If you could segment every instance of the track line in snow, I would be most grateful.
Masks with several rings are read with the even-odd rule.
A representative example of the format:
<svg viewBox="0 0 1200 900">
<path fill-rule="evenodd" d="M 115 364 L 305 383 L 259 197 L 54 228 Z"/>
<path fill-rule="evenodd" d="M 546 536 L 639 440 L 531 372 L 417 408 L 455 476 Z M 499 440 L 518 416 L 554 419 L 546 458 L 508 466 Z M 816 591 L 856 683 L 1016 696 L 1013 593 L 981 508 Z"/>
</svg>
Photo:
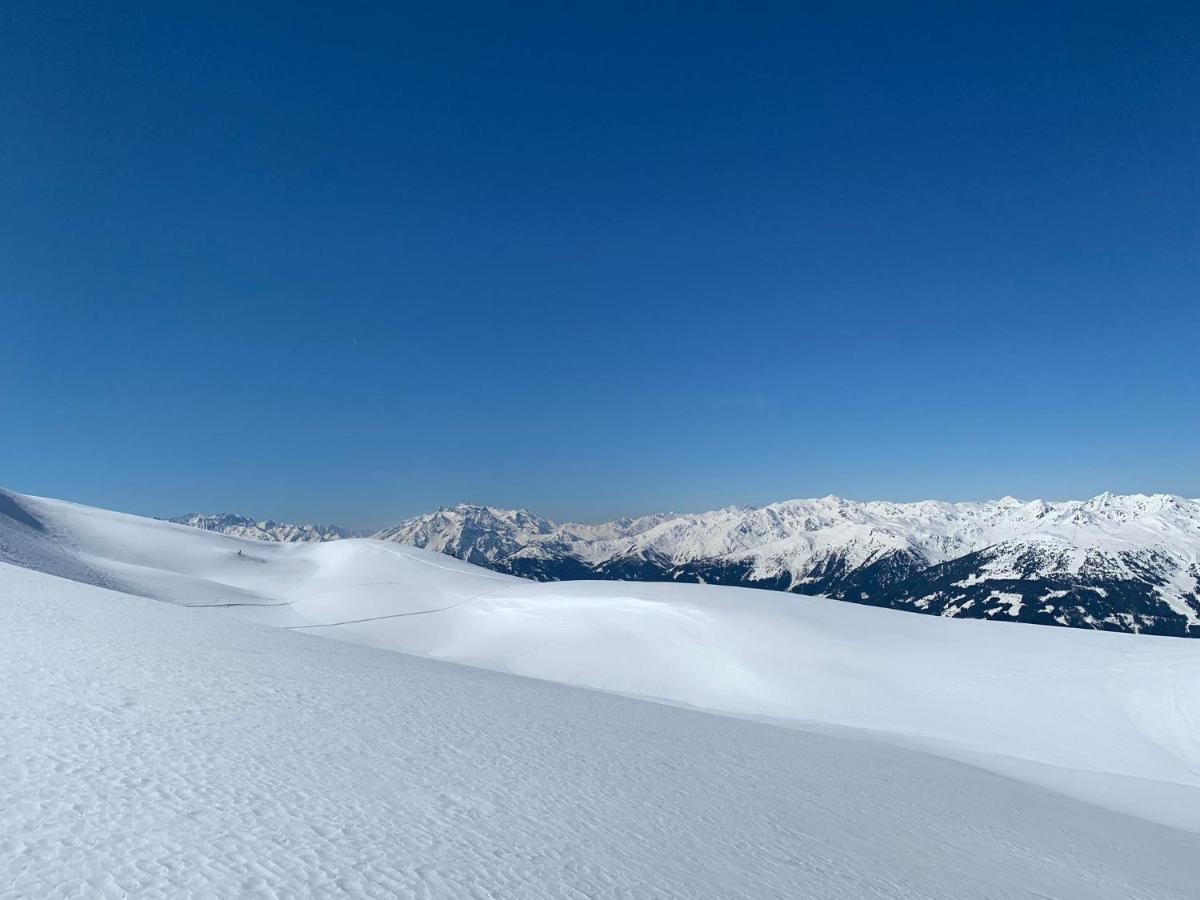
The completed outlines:
<svg viewBox="0 0 1200 900">
<path fill-rule="evenodd" d="M 471 602 L 488 598 L 495 595 L 499 591 L 488 591 L 467 597 L 457 602 L 442 607 L 430 609 L 404 612 L 329 623 L 321 623 L 306 625 L 284 626 L 285 630 L 298 630 L 318 628 L 333 627 L 406 617 L 431 614 L 451 610 L 465 605 Z M 378 582 L 372 584 L 389 584 L 402 582 Z"/>
<path fill-rule="evenodd" d="M 194 604 L 178 604 L 188 608 L 202 609 L 205 608 L 232 608 L 239 607 L 262 608 L 281 607 L 290 606 L 294 601 L 282 601 L 278 602 L 266 602 L 262 603 L 246 602 L 200 603 Z"/>
<path fill-rule="evenodd" d="M 286 630 L 297 630 L 332 627 L 413 616 L 424 615 L 445 611 L 461 606 L 470 601 L 478 598 L 468 598 L 453 604 L 438 608 L 397 613 L 329 623 L 321 623 L 305 625 L 283 626 Z"/>
<path fill-rule="evenodd" d="M 461 567 L 443 566 L 402 551 L 398 545 L 395 549 L 386 545 L 382 547 L 371 549 L 382 550 L 390 554 L 400 556 L 408 560 L 433 568 L 458 574 L 463 574 L 465 570 Z M 492 580 L 508 582 L 517 576 L 509 576 L 471 572 L 471 576 Z"/>
</svg>

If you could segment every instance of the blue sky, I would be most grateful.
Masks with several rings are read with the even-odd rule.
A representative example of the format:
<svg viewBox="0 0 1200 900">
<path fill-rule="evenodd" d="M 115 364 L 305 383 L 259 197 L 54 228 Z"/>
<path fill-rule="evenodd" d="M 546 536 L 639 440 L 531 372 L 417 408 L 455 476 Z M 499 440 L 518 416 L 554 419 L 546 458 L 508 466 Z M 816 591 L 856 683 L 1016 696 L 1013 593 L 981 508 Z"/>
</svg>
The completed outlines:
<svg viewBox="0 0 1200 900">
<path fill-rule="evenodd" d="M 293 5 L 246 4 L 81 6 L 7 3 L 0 19 L 0 485 L 153 515 L 213 509 L 369 527 L 457 500 L 526 506 L 549 515 L 584 518 L 824 495 L 887 499 L 1088 496 L 1104 490 L 1200 494 L 1200 130 L 1200 16 L 1193 5 L 1072 4 L 762 6 L 693 4 Z"/>
</svg>

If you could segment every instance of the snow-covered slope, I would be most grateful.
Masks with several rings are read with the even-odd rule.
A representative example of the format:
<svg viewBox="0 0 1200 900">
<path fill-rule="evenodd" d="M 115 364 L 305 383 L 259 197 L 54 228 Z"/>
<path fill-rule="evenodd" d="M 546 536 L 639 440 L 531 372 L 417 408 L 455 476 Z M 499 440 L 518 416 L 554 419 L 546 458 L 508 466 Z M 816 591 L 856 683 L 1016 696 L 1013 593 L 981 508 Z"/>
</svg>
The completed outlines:
<svg viewBox="0 0 1200 900">
<path fill-rule="evenodd" d="M 293 630 L 566 683 L 812 728 L 844 730 L 962 760 L 1071 795 L 1176 826 L 1200 829 L 1200 643 L 1165 638 L 948 620 L 768 592 L 686 584 L 535 583 L 491 571 L 436 553 L 371 539 L 301 544 L 261 543 L 52 500 L 3 494 L 8 512 L 0 518 L 0 558 L 47 573 Z"/>
<path fill-rule="evenodd" d="M 527 512 L 462 505 L 415 518 L 377 534 L 377 538 L 433 549 L 501 571 L 546 581 L 585 578 L 691 582 L 771 588 L 933 614 L 1181 636 L 1200 636 L 1200 502 L 1167 495 L 1104 495 L 1085 501 L 1023 502 L 1010 498 L 984 503 L 858 503 L 834 497 L 778 503 L 760 508 L 735 507 L 701 514 L 654 516 L 595 525 L 552 522 Z"/>
<path fill-rule="evenodd" d="M 1087 805 L 998 775 L 882 743 L 785 729 L 308 637 L 304 633 L 256 626 L 217 610 L 180 608 L 0 564 L 0 722 L 0 894 L 6 897 L 169 898 L 189 897 L 524 898 L 554 897 L 873 898 L 1190 898 L 1200 877 L 1200 836 Z"/>
<path fill-rule="evenodd" d="M 262 541 L 296 542 L 303 541 L 324 541 L 365 536 L 362 532 L 356 532 L 331 525 L 297 524 L 270 520 L 256 521 L 247 517 L 231 513 L 211 514 L 191 513 L 183 516 L 173 517 L 168 521 L 202 529 Z"/>
</svg>

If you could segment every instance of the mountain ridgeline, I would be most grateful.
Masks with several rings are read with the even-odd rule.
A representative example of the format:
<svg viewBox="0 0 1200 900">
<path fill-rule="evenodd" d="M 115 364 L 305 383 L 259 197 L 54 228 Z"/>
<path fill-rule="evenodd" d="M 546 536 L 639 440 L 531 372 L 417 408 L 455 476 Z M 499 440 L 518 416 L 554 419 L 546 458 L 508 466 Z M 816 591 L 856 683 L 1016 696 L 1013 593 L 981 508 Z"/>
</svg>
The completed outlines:
<svg viewBox="0 0 1200 900">
<path fill-rule="evenodd" d="M 187 515 L 171 518 L 171 522 L 229 535 L 263 541 L 284 542 L 301 542 L 324 541 L 367 536 L 369 532 L 358 532 L 329 525 L 323 525 L 282 523 L 271 520 L 256 521 L 247 517 L 229 513 L 211 515 L 193 513 Z"/>
<path fill-rule="evenodd" d="M 915 503 L 856 502 L 834 497 L 788 501 L 761 507 L 735 507 L 698 514 L 646 516 L 598 524 L 558 523 L 528 512 L 462 504 L 413 518 L 372 537 L 435 550 L 499 571 L 542 581 L 596 579 L 687 582 L 765 588 L 948 617 L 974 618 L 1200 638 L 1200 501 L 1167 495 L 1103 495 L 1086 501 L 1024 502 L 1013 499 L 972 503 L 919 502 Z M 296 535 L 314 526 L 275 526 Z"/>
</svg>

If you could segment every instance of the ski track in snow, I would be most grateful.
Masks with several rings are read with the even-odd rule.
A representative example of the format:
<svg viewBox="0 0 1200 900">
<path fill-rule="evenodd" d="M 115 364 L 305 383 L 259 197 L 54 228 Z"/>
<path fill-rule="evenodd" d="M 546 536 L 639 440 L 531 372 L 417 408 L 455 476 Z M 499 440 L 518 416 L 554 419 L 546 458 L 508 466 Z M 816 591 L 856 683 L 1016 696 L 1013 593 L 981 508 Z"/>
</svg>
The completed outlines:
<svg viewBox="0 0 1200 900">
<path fill-rule="evenodd" d="M 452 610 L 478 598 L 472 597 L 455 603 L 431 609 L 388 614 L 334 622 L 304 625 L 281 626 L 290 630 L 298 630 L 337 627 L 366 623 L 413 616 L 427 615 Z"/>
</svg>

